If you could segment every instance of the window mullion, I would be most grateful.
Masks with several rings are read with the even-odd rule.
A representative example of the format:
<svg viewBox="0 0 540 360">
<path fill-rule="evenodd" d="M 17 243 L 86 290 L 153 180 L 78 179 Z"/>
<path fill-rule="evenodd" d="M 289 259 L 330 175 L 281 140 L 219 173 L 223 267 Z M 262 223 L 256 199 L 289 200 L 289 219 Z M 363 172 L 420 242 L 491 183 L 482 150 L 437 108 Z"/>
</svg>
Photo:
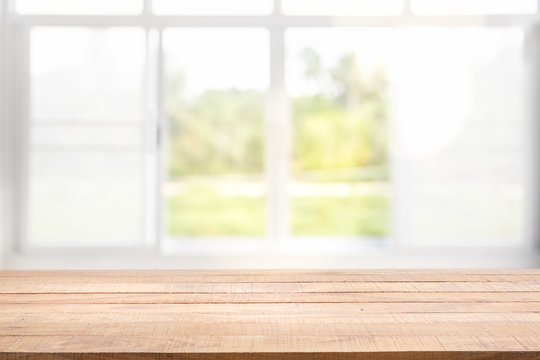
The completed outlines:
<svg viewBox="0 0 540 360">
<path fill-rule="evenodd" d="M 286 240 L 289 234 L 289 204 L 287 191 L 289 176 L 290 146 L 290 130 L 289 115 L 285 85 L 285 28 L 283 24 L 280 5 L 281 0 L 275 0 L 273 19 L 270 29 L 270 86 L 265 137 L 266 143 L 265 158 L 268 193 L 267 200 L 267 222 L 266 226 L 268 239 L 273 247 L 277 247 Z"/>
<path fill-rule="evenodd" d="M 11 137 L 8 145 L 12 155 L 11 162 L 13 197 L 11 205 L 14 218 L 12 235 L 14 243 L 12 248 L 17 251 L 27 248 L 28 212 L 27 202 L 29 189 L 29 161 L 30 103 L 29 99 L 30 89 L 30 26 L 22 25 L 15 25 L 10 22 L 11 40 L 9 45 L 12 52 L 9 65 L 15 74 L 9 79 L 13 82 L 9 84 L 13 93 L 11 101 L 10 117 L 9 121 Z"/>
<path fill-rule="evenodd" d="M 143 0 L 143 16 L 147 17 L 152 14 L 152 0 Z"/>
<path fill-rule="evenodd" d="M 144 135 L 143 164 L 143 177 L 144 209 L 145 214 L 144 223 L 144 231 L 145 245 L 152 245 L 159 246 L 159 199 L 159 173 L 158 160 L 160 148 L 158 143 L 159 119 L 159 84 L 161 83 L 159 62 L 160 56 L 160 35 L 158 30 L 146 27 L 146 56 L 145 71 L 144 102 L 144 118 L 142 126 Z"/>
<path fill-rule="evenodd" d="M 525 68 L 527 81 L 526 86 L 529 93 L 525 102 L 527 111 L 527 119 L 525 132 L 527 133 L 525 145 L 527 159 L 527 163 L 532 165 L 525 168 L 525 193 L 530 195 L 525 197 L 525 219 L 524 250 L 529 251 L 540 249 L 540 227 L 537 221 L 538 215 L 540 211 L 540 192 L 536 186 L 540 178 L 540 166 L 538 166 L 538 160 L 540 153 L 539 139 L 540 127 L 538 119 L 540 118 L 540 106 L 536 100 L 540 91 L 540 73 L 539 69 L 540 59 L 540 26 L 536 25 L 531 25 L 527 30 L 525 40 L 526 50 L 526 66 Z"/>
<path fill-rule="evenodd" d="M 155 170 L 155 184 L 154 193 L 155 197 L 154 201 L 156 213 L 155 216 L 155 231 L 154 233 L 156 237 L 155 246 L 160 250 L 163 243 L 164 229 L 164 200 L 162 191 L 164 183 L 167 179 L 167 173 L 168 169 L 164 168 L 166 163 L 167 165 L 164 142 L 168 141 L 169 131 L 168 123 L 164 114 L 163 69 L 163 29 L 156 29 L 157 35 L 157 42 L 155 52 L 156 59 L 154 68 L 155 72 L 155 91 L 154 98 L 155 102 L 156 136 Z"/>
<path fill-rule="evenodd" d="M 411 6 L 412 0 L 403 0 L 403 5 L 402 16 L 407 17 L 411 15 L 412 13 L 412 4 Z"/>
</svg>

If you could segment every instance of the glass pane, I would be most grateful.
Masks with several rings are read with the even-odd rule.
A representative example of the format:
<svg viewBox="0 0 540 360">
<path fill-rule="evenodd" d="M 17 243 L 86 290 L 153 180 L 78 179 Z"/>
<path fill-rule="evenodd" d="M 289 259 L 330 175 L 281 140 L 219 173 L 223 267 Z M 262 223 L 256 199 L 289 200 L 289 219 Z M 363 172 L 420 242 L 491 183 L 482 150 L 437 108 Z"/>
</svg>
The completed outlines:
<svg viewBox="0 0 540 360">
<path fill-rule="evenodd" d="M 205 0 L 189 1 L 167 0 L 154 0 L 154 10 L 157 14 L 164 15 L 173 15 L 177 14 L 194 15 L 266 15 L 272 12 L 273 0 Z"/>
<path fill-rule="evenodd" d="M 169 180 L 164 190 L 167 201 L 167 234 L 171 236 L 203 236 L 262 235 L 264 231 L 264 205 L 263 124 L 265 97 L 269 74 L 269 40 L 267 32 L 261 29 L 229 29 L 167 29 L 164 34 L 164 45 L 166 64 L 166 108 L 170 125 L 168 156 L 168 170 Z"/>
<path fill-rule="evenodd" d="M 42 151 L 31 152 L 30 169 L 30 194 L 28 238 L 30 246 L 67 246 L 134 245 L 142 243 L 142 163 L 140 154 L 107 151 L 63 152 L 54 151 L 50 152 Z"/>
<path fill-rule="evenodd" d="M 447 0 L 412 0 L 412 12 L 419 14 L 528 14 L 535 13 L 537 8 L 537 0 Z"/>
<path fill-rule="evenodd" d="M 292 109 L 293 143 L 291 201 L 292 231 L 294 235 L 334 235 L 382 237 L 388 234 L 389 219 L 387 126 L 388 120 L 388 73 L 386 65 L 391 50 L 392 30 L 384 29 L 292 29 L 287 32 L 287 84 Z"/>
<path fill-rule="evenodd" d="M 142 10 L 142 0 L 15 0 L 16 11 L 21 14 L 50 14 L 73 15 L 101 14 L 105 15 L 120 14 L 139 14 Z"/>
<path fill-rule="evenodd" d="M 341 15 L 345 16 L 350 15 L 390 15 L 399 14 L 402 9 L 402 0 L 380 0 L 376 1 L 368 0 L 282 0 L 282 7 L 285 14 L 296 15 Z"/>
<path fill-rule="evenodd" d="M 28 244 L 32 246 L 68 246 L 135 245 L 142 243 L 143 215 L 143 142 L 142 103 L 145 37 L 142 29 L 122 29 L 118 28 L 98 29 L 71 27 L 63 28 L 57 27 L 49 28 L 37 27 L 32 29 L 30 41 L 30 137 L 28 214 Z"/>
<path fill-rule="evenodd" d="M 523 30 L 515 28 L 451 28 L 432 27 L 408 29 L 293 29 L 287 32 L 287 84 L 292 109 L 293 143 L 291 198 L 292 233 L 296 235 L 356 235 L 383 236 L 388 234 L 389 214 L 388 163 L 392 159 L 392 208 L 398 221 L 395 228 L 402 240 L 424 245 L 515 245 L 523 240 L 525 163 L 527 144 L 526 140 Z M 391 143 L 386 139 L 389 133 L 393 134 Z M 393 151 L 390 157 L 388 143 Z"/>
<path fill-rule="evenodd" d="M 523 239 L 524 199 L 524 178 L 526 170 L 525 103 L 523 30 L 515 28 L 419 28 L 404 33 L 400 43 L 400 54 L 393 63 L 394 87 L 397 94 L 394 105 L 400 110 L 396 113 L 398 156 L 404 163 L 397 175 L 402 181 L 402 190 L 409 202 L 399 205 L 405 207 L 401 214 L 405 217 L 403 226 L 410 233 L 403 235 L 414 243 L 425 245 L 516 245 Z"/>
<path fill-rule="evenodd" d="M 31 30 L 31 73 L 32 83 L 31 100 L 31 115 L 37 121 L 49 120 L 130 121 L 134 119 L 141 119 L 143 74 L 145 37 L 143 29 L 129 28 L 80 28 L 36 27 Z"/>
<path fill-rule="evenodd" d="M 35 149 L 47 149 L 68 150 L 79 149 L 79 150 L 96 148 L 109 149 L 140 150 L 141 142 L 143 135 L 140 124 L 132 124 L 128 126 L 102 125 L 90 125 L 86 124 L 74 126 L 72 125 L 42 124 L 32 126 L 30 142 Z"/>
</svg>

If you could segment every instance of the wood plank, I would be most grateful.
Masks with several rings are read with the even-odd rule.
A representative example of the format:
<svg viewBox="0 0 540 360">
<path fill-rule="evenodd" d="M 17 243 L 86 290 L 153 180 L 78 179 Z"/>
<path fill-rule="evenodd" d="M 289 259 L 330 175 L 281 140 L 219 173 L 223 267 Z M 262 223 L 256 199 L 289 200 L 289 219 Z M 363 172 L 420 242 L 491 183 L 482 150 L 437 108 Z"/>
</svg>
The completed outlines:
<svg viewBox="0 0 540 360">
<path fill-rule="evenodd" d="M 486 351 L 490 352 L 507 351 L 534 351 L 538 347 L 526 348 L 513 337 L 497 336 L 492 337 L 470 336 L 405 336 L 398 340 L 391 336 L 346 336 L 314 337 L 310 336 L 280 337 L 256 336 L 180 336 L 166 339 L 158 336 L 73 336 L 0 337 L 0 348 L 6 352 L 47 353 L 91 352 L 96 353 L 118 352 L 118 349 L 129 349 L 131 353 L 187 354 L 193 352 L 198 353 L 220 354 L 244 352 L 255 353 L 263 353 L 284 352 L 285 347 L 291 353 L 356 353 L 393 352 L 436 352 L 441 353 L 447 351 Z M 540 340 L 538 336 L 530 335 L 521 339 L 533 343 Z"/>
<path fill-rule="evenodd" d="M 472 302 L 481 303 L 528 302 L 540 302 L 540 292 L 476 292 L 456 293 L 440 292 L 434 293 L 394 292 L 376 293 L 242 293 L 220 294 L 169 293 L 56 293 L 22 294 L 18 293 L 8 294 L 0 294 L 0 303 L 55 303 L 59 304 L 74 303 L 90 303 L 133 304 L 157 303 L 168 304 L 240 304 L 263 303 L 393 303 L 397 302 L 414 303 L 468 303 Z"/>
<path fill-rule="evenodd" d="M 145 311 L 152 310 L 157 308 L 164 312 L 198 314 L 250 314 L 273 313 L 278 312 L 282 314 L 348 314 L 381 313 L 391 314 L 396 313 L 506 313 L 540 313 L 540 302 L 476 302 L 464 303 L 436 302 L 428 303 L 424 302 L 384 303 L 380 302 L 368 303 L 341 303 L 337 305 L 333 303 L 257 303 L 240 304 L 226 303 L 218 305 L 214 304 L 168 304 L 164 303 L 150 304 L 117 304 L 106 302 L 108 303 L 85 303 L 84 307 L 85 311 L 103 313 L 122 311 Z M 53 300 L 52 302 L 34 304 L 30 303 L 17 303 L 13 304 L 0 302 L 0 314 L 31 314 L 54 313 L 62 314 L 79 313 L 81 308 L 78 303 L 65 303 L 61 306 Z"/>
<path fill-rule="evenodd" d="M 438 270 L 429 271 L 407 270 L 394 271 L 382 270 L 339 270 L 335 271 L 299 270 L 289 271 L 279 270 L 257 271 L 253 270 L 239 271 L 194 271 L 190 270 L 170 271 L 165 270 L 151 271 L 107 270 L 73 271 L 0 271 L 0 278 L 15 278 L 21 281 L 53 281 L 60 278 L 64 282 L 76 282 L 82 277 L 89 282 L 107 282 L 109 278 L 119 282 L 131 283 L 136 282 L 175 282 L 195 283 L 218 282 L 242 282 L 246 283 L 269 282 L 345 282 L 349 281 L 358 282 L 366 281 L 379 282 L 419 282 L 423 281 L 454 282 L 487 281 L 491 282 L 506 281 L 531 281 L 540 282 L 540 272 L 536 269 L 528 270 L 508 270 L 504 271 L 486 270 L 482 271 L 468 270 L 450 270 L 446 271 Z M 47 280 L 43 278 L 52 278 Z"/>
<path fill-rule="evenodd" d="M 423 359 L 540 359 L 540 270 L 410 270 L 406 271 L 372 270 L 313 271 L 309 270 L 247 271 L 94 271 L 0 272 L 0 359 L 228 359 L 232 360 L 279 359 Z"/>
<path fill-rule="evenodd" d="M 415 351 L 405 352 L 378 352 L 360 352 L 348 353 L 338 352 L 316 353 L 312 352 L 296 353 L 286 352 L 264 353 L 221 353 L 218 359 L 223 360 L 326 360 L 330 359 L 341 360 L 371 360 L 375 359 L 388 360 L 424 360 L 428 359 L 447 360 L 506 360 L 510 359 L 523 360 L 537 360 L 538 356 L 533 353 L 526 353 L 518 351 L 501 352 L 497 351 L 489 352 L 456 351 L 440 352 L 435 351 L 419 352 Z M 108 360 L 116 359 L 135 360 L 217 360 L 215 354 L 203 353 L 178 353 L 172 354 L 150 353 L 120 353 L 114 352 L 112 353 L 8 353 L 1 354 L 0 358 L 7 360 Z"/>
<path fill-rule="evenodd" d="M 236 320 L 285 321 L 322 321 L 337 320 L 344 317 L 347 321 L 366 322 L 381 322 L 385 323 L 400 322 L 467 322 L 471 323 L 478 322 L 494 321 L 535 323 L 540 322 L 540 311 L 515 311 L 514 308 L 500 307 L 495 311 L 478 311 L 478 306 L 474 309 L 468 308 L 464 311 L 452 311 L 448 303 L 435 304 L 439 311 L 426 311 L 421 308 L 429 304 L 419 303 L 415 308 L 411 308 L 410 304 L 401 304 L 401 308 L 393 304 L 389 304 L 384 308 L 380 308 L 380 304 L 367 304 L 375 307 L 374 311 L 362 304 L 346 304 L 342 305 L 322 304 L 303 304 L 283 306 L 287 304 L 250 304 L 246 305 L 236 304 L 230 304 L 217 306 L 208 304 L 184 305 L 168 305 L 158 304 L 136 305 L 93 304 L 87 305 L 68 304 L 60 307 L 54 304 L 40 305 L 1 305 L 0 310 L 3 314 L 0 320 L 0 324 L 22 318 L 26 321 L 47 318 L 54 320 L 68 320 L 72 318 L 84 319 L 89 318 L 106 321 L 112 320 L 116 317 L 132 317 L 140 321 L 180 319 L 190 321 L 201 321 L 210 319 L 215 322 Z"/>
<path fill-rule="evenodd" d="M 236 320 L 225 321 L 211 320 L 192 320 L 188 323 L 182 323 L 186 318 L 178 317 L 173 320 L 140 320 L 132 315 L 130 319 L 124 318 L 120 320 L 94 321 L 85 317 L 65 319 L 58 321 L 48 318 L 32 320 L 23 319 L 11 320 L 9 324 L 0 322 L 0 336 L 19 336 L 23 337 L 46 336 L 104 336 L 143 336 L 149 333 L 166 338 L 188 335 L 195 336 L 204 336 L 210 334 L 217 336 L 229 336 L 233 337 L 255 335 L 273 337 L 318 336 L 391 336 L 397 339 L 408 336 L 472 336 L 495 337 L 505 334 L 521 337 L 536 333 L 540 324 L 514 321 L 481 321 L 472 323 L 462 322 L 443 323 L 439 322 L 398 322 L 384 323 L 356 321 L 344 318 L 326 319 L 305 319 L 293 321 L 266 321 L 254 320 L 250 321 Z"/>
<path fill-rule="evenodd" d="M 131 283 L 110 282 L 90 283 L 86 281 L 70 282 L 24 282 L 13 279 L 3 279 L 0 283 L 0 293 L 5 294 L 21 293 L 25 294 L 52 293 L 176 293 L 211 294 L 225 294 L 238 293 L 243 294 L 266 293 L 359 293 L 410 292 L 414 293 L 429 292 L 451 292 L 455 293 L 464 292 L 540 292 L 540 282 L 392 282 L 312 282 L 304 283 L 300 282 L 260 283 L 161 283 L 157 282 Z"/>
</svg>

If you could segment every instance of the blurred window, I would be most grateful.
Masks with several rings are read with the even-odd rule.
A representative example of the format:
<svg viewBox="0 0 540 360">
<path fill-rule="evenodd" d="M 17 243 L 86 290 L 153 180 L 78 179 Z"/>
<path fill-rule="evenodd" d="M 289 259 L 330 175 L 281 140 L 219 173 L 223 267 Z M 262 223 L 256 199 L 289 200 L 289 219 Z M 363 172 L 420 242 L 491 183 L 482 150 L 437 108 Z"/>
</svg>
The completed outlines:
<svg viewBox="0 0 540 360">
<path fill-rule="evenodd" d="M 395 162 L 402 164 L 396 172 L 403 194 L 400 201 L 403 236 L 416 245 L 435 246 L 518 246 L 524 243 L 527 171 L 527 149 L 526 76 L 524 64 L 524 30 L 516 27 L 495 28 L 490 27 L 427 28 L 415 27 L 402 32 L 399 37 L 398 55 L 392 57 L 390 66 L 395 94 L 394 100 Z"/>
<path fill-rule="evenodd" d="M 365 28 L 359 29 L 295 28 L 287 30 L 287 83 L 292 119 L 292 149 L 290 199 L 292 234 L 297 235 L 384 237 L 389 235 L 391 204 L 396 212 L 405 207 L 398 217 L 406 224 L 408 241 L 425 245 L 515 245 L 522 242 L 524 232 L 525 136 L 525 92 L 523 56 L 523 30 L 518 28 L 461 27 L 457 28 L 426 27 L 405 29 Z M 390 196 L 392 181 L 397 182 L 405 195 Z M 406 165 L 390 168 L 392 163 Z M 389 142 L 390 128 L 394 135 Z"/>
<path fill-rule="evenodd" d="M 4 53 L 11 91 L 3 95 L 13 116 L 13 198 L 17 241 L 28 247 L 109 246 L 185 245 L 205 253 L 238 240 L 260 249 L 287 249 L 302 244 L 324 243 L 323 249 L 349 250 L 367 243 L 381 245 L 398 238 L 402 246 L 522 246 L 530 230 L 531 194 L 527 193 L 532 147 L 527 138 L 527 62 L 534 51 L 528 48 L 538 11 L 536 0 L 211 0 L 14 0 L 7 18 L 8 51 Z"/>
<path fill-rule="evenodd" d="M 265 102 L 268 77 L 269 40 L 267 31 L 263 29 L 195 29 L 167 29 L 164 34 L 164 43 L 166 95 L 166 109 L 169 125 L 167 156 L 168 178 L 164 194 L 167 205 L 167 235 L 174 237 L 185 236 L 263 236 L 265 229 L 265 220 L 264 132 Z"/>
<path fill-rule="evenodd" d="M 28 246 L 57 246 L 136 245 L 142 243 L 142 149 L 142 114 L 145 35 L 143 30 L 138 28 L 90 28 L 34 27 L 30 35 L 30 89 L 28 231 Z"/>
<path fill-rule="evenodd" d="M 393 49 L 394 33 L 389 29 L 289 29 L 286 34 L 287 54 L 287 83 L 292 115 L 292 146 L 290 204 L 293 235 L 335 235 L 381 237 L 387 236 L 389 231 L 388 110 L 388 59 Z"/>
</svg>

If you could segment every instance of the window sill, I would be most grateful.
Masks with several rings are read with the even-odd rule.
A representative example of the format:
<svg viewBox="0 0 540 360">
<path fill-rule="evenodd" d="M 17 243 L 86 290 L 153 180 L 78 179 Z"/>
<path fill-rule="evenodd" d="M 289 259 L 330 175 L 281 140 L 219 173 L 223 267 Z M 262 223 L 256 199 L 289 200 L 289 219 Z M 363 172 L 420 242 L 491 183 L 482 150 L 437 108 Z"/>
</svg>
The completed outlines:
<svg viewBox="0 0 540 360">
<path fill-rule="evenodd" d="M 278 268 L 303 269 L 399 268 L 523 268 L 540 266 L 540 251 L 511 248 L 451 248 L 447 247 L 433 248 L 400 248 L 387 246 L 376 248 L 364 248 L 363 253 L 319 253 L 299 254 L 294 251 L 277 251 L 235 255 L 169 254 L 160 253 L 154 248 L 118 248 L 106 249 L 88 248 L 36 249 L 6 254 L 3 264 L 4 269 L 214 269 L 274 269 Z"/>
</svg>

